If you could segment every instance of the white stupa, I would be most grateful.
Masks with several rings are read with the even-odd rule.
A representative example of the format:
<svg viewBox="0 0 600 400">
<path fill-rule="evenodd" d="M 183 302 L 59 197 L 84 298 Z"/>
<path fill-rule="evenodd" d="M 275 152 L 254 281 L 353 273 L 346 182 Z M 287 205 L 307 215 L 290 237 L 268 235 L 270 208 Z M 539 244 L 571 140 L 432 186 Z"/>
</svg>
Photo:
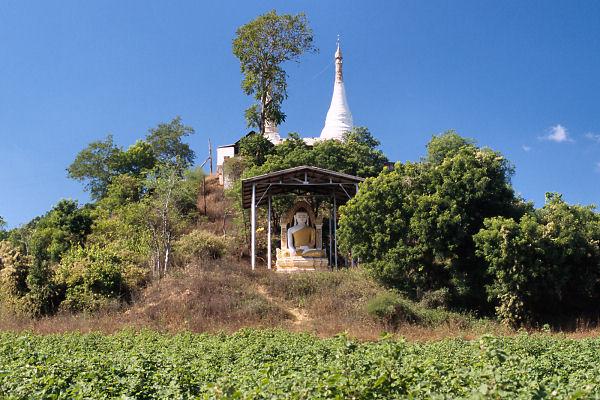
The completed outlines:
<svg viewBox="0 0 600 400">
<path fill-rule="evenodd" d="M 275 145 L 279 145 L 282 141 L 280 136 L 278 126 L 272 121 L 268 120 L 266 121 L 265 122 L 265 127 L 264 136 L 269 140 Z"/>
<path fill-rule="evenodd" d="M 343 78 L 342 65 L 343 59 L 338 37 L 337 48 L 335 55 L 335 62 L 336 66 L 334 88 L 331 103 L 326 118 L 325 124 L 319 139 L 322 140 L 332 139 L 343 140 L 344 133 L 353 129 L 353 120 L 351 112 L 347 102 Z"/>
<path fill-rule="evenodd" d="M 282 142 L 277 124 L 273 121 L 269 120 L 266 120 L 265 123 L 264 136 L 269 140 L 276 146 Z M 270 92 L 267 92 L 267 101 L 271 100 Z"/>
</svg>

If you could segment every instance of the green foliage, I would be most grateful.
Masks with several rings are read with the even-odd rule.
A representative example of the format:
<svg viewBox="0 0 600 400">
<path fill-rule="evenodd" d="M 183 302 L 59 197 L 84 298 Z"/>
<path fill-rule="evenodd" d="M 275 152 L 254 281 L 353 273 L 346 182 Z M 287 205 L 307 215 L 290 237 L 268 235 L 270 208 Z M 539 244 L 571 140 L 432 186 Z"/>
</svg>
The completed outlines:
<svg viewBox="0 0 600 400">
<path fill-rule="evenodd" d="M 273 10 L 258 17 L 252 21 L 238 28 L 233 44 L 233 53 L 240 61 L 241 72 L 245 75 L 241 86 L 245 94 L 254 96 L 257 103 L 249 107 L 244 114 L 249 126 L 255 126 L 264 134 L 265 122 L 269 120 L 279 124 L 285 120 L 285 115 L 281 109 L 281 104 L 287 97 L 287 75 L 282 66 L 285 61 L 297 61 L 302 53 L 315 50 L 313 43 L 313 33 L 304 14 L 291 15 L 287 14 L 279 15 Z"/>
<path fill-rule="evenodd" d="M 104 140 L 93 142 L 86 148 L 78 153 L 75 160 L 67 169 L 69 177 L 79 181 L 86 182 L 86 188 L 90 193 L 93 199 L 99 199 L 103 197 L 112 179 L 117 176 L 124 174 L 130 174 L 134 176 L 141 176 L 147 171 L 153 168 L 156 162 L 152 147 L 147 143 L 140 140 L 125 151 L 114 144 L 112 134 Z"/>
<path fill-rule="evenodd" d="M 422 306 L 429 309 L 446 309 L 450 302 L 450 294 L 448 288 L 444 287 L 436 290 L 425 292 L 422 297 L 419 303 Z"/>
<path fill-rule="evenodd" d="M 318 339 L 311 335 L 274 331 L 243 330 L 231 335 L 160 334 L 155 332 L 124 332 L 109 336 L 94 334 L 35 335 L 27 333 L 0 333 L 0 393 L 10 399 L 47 398 L 63 399 L 80 398 L 173 398 L 182 399 L 235 398 L 330 399 L 334 398 L 405 399 L 457 398 L 492 399 L 579 399 L 600 397 L 597 339 L 571 340 L 558 337 L 521 335 L 509 338 L 486 336 L 474 341 L 458 339 L 421 343 L 385 339 L 375 342 L 356 342 L 342 335 L 329 339 Z"/>
<path fill-rule="evenodd" d="M 242 138 L 239 143 L 239 155 L 244 158 L 250 166 L 261 166 L 266 160 L 267 156 L 273 152 L 275 146 L 263 135 L 254 133 Z"/>
<path fill-rule="evenodd" d="M 58 263 L 62 255 L 73 246 L 82 245 L 90 232 L 93 221 L 89 207 L 79 208 L 78 203 L 73 200 L 60 200 L 53 209 L 34 223 L 33 230 L 27 244 L 27 252 L 34 257 L 34 264 L 41 264 L 45 262 L 54 263 Z"/>
<path fill-rule="evenodd" d="M 397 308 L 400 304 L 400 300 L 399 296 L 395 293 L 390 291 L 386 291 L 379 294 L 374 297 L 367 303 L 366 308 L 368 314 L 376 318 L 381 319 L 387 321 L 391 321 L 396 314 Z"/>
<path fill-rule="evenodd" d="M 150 129 L 146 137 L 146 141 L 151 148 L 155 157 L 160 163 L 171 166 L 176 166 L 181 172 L 193 164 L 195 155 L 188 144 L 181 142 L 183 138 L 195 133 L 192 127 L 183 125 L 180 117 L 177 117 L 168 123 L 161 123 L 155 128 Z"/>
<path fill-rule="evenodd" d="M 474 237 L 478 253 L 488 264 L 492 281 L 487 287 L 489 298 L 497 305 L 497 316 L 507 324 L 516 325 L 555 316 L 594 310 L 600 298 L 600 216 L 592 207 L 572 206 L 565 203 L 559 195 L 550 194 L 544 207 L 517 220 L 501 217 L 486 219 L 484 228 Z"/>
<path fill-rule="evenodd" d="M 132 287 L 139 286 L 139 282 L 127 282 L 126 276 L 134 276 L 136 272 L 126 271 L 128 265 L 116 254 L 109 250 L 94 246 L 73 249 L 64 256 L 55 274 L 54 280 L 65 292 L 65 297 L 61 304 L 62 309 L 74 311 L 94 311 L 109 304 L 110 300 L 127 299 L 130 295 Z"/>
<path fill-rule="evenodd" d="M 201 262 L 208 259 L 218 259 L 222 257 L 229 245 L 229 241 L 224 237 L 215 235 L 209 232 L 201 230 L 195 230 L 183 236 L 175 243 L 175 250 L 178 256 L 184 263 L 197 262 Z"/>
<path fill-rule="evenodd" d="M 90 143 L 87 148 L 79 152 L 74 161 L 67 169 L 70 178 L 81 181 L 87 181 L 85 189 L 89 190 L 93 198 L 101 198 L 112 177 L 116 172 L 116 159 L 120 151 L 113 141 L 112 135 L 108 135 L 106 139 Z"/>
<path fill-rule="evenodd" d="M 240 157 L 230 157 L 232 158 L 227 158 L 224 162 L 223 168 L 224 176 L 233 181 L 237 183 L 244 173 L 247 167 L 247 162 L 244 158 Z"/>
<path fill-rule="evenodd" d="M 489 149 L 477 147 L 469 141 L 451 132 L 433 138 L 428 147 L 430 153 L 421 163 L 397 163 L 392 171 L 385 171 L 375 178 L 368 179 L 363 183 L 357 196 L 341 209 L 339 237 L 342 248 L 349 250 L 382 280 L 418 298 L 425 292 L 446 287 L 450 288 L 456 302 L 474 307 L 481 307 L 485 300 L 481 280 L 484 269 L 476 258 L 472 236 L 480 230 L 486 217 L 518 214 L 521 209 L 510 184 L 511 166 L 500 154 Z"/>
<path fill-rule="evenodd" d="M 123 175 L 128 175 L 139 179 L 144 178 L 156 167 L 176 167 L 181 173 L 192 165 L 195 156 L 189 145 L 182 142 L 182 138 L 194 133 L 193 128 L 183 125 L 181 118 L 177 117 L 168 123 L 161 123 L 155 128 L 150 129 L 145 141 L 139 140 L 126 150 L 114 144 L 112 135 L 108 135 L 106 139 L 90 143 L 84 150 L 79 152 L 74 161 L 67 169 L 70 178 L 86 183 L 86 190 L 89 190 L 92 198 L 98 200 L 104 197 L 113 179 Z"/>
<path fill-rule="evenodd" d="M 24 256 L 17 248 L 7 241 L 0 241 L 0 302 L 6 306 L 9 303 L 14 303 L 15 299 L 24 295 L 27 291 L 27 274 L 31 264 L 31 257 Z"/>
<path fill-rule="evenodd" d="M 16 314 L 22 314 L 35 317 L 49 314 L 55 311 L 57 305 L 60 301 L 60 293 L 52 281 L 52 271 L 47 262 L 35 263 L 32 257 L 24 255 L 19 249 L 6 240 L 0 243 L 0 310 Z"/>
<path fill-rule="evenodd" d="M 344 141 L 332 140 L 316 141 L 313 146 L 308 146 L 297 133 L 290 133 L 285 141 L 268 152 L 262 163 L 255 162 L 258 158 L 252 158 L 252 163 L 247 163 L 250 168 L 243 175 L 247 177 L 304 165 L 313 166 L 363 177 L 376 176 L 384 167 L 388 160 L 378 148 L 379 143 L 365 127 L 356 127 L 346 133 Z"/>
<path fill-rule="evenodd" d="M 470 315 L 447 311 L 440 307 L 431 307 L 423 301 L 417 303 L 407 298 L 403 295 L 397 292 L 388 290 L 377 294 L 368 301 L 366 305 L 366 309 L 367 313 L 376 319 L 383 321 L 392 328 L 397 326 L 402 323 L 409 323 L 434 327 L 446 323 L 451 323 L 463 326 L 467 326 L 472 325 L 474 320 Z M 437 296 L 443 295 L 440 292 L 444 290 L 440 290 L 430 293 L 438 293 Z"/>
</svg>

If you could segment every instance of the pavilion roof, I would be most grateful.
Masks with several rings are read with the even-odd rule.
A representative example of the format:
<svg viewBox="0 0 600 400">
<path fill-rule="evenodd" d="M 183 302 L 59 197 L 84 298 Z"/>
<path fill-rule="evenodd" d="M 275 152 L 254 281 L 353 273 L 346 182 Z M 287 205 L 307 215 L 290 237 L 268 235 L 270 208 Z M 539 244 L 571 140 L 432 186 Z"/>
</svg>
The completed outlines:
<svg viewBox="0 0 600 400">
<path fill-rule="evenodd" d="M 299 166 L 253 177 L 242 180 L 242 202 L 243 208 L 250 208 L 252 199 L 252 187 L 255 186 L 256 204 L 257 206 L 267 199 L 267 195 L 278 195 L 290 193 L 319 195 L 335 197 L 339 205 L 346 202 L 357 193 L 359 183 L 364 181 L 363 178 L 347 174 L 311 166 Z"/>
</svg>

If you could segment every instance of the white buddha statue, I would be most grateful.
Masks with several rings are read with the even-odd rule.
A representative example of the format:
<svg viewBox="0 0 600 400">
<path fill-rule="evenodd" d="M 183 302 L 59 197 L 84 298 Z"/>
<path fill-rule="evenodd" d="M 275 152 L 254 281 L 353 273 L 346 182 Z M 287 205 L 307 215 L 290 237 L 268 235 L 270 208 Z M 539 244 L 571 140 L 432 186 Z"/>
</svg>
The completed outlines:
<svg viewBox="0 0 600 400">
<path fill-rule="evenodd" d="M 287 246 L 292 256 L 298 255 L 311 256 L 316 244 L 316 230 L 309 225 L 309 216 L 307 212 L 299 211 L 294 216 L 294 225 L 287 230 Z"/>
<path fill-rule="evenodd" d="M 300 199 L 290 210 L 282 215 L 280 220 L 281 232 L 281 247 L 276 250 L 277 258 L 276 265 L 278 271 L 288 272 L 300 270 L 314 270 L 318 268 L 326 268 L 328 265 L 328 260 L 326 252 L 322 246 L 322 217 L 313 215 L 310 203 Z"/>
</svg>

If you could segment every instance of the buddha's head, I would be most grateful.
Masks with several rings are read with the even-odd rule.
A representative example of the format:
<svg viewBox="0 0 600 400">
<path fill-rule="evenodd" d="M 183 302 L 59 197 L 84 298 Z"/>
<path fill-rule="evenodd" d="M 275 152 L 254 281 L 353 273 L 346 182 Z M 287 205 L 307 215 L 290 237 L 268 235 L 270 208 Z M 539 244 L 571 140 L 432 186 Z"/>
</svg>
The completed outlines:
<svg viewBox="0 0 600 400">
<path fill-rule="evenodd" d="M 309 221 L 309 216 L 307 212 L 303 211 L 298 211 L 294 216 L 294 224 L 297 225 L 304 226 L 308 225 Z"/>
</svg>

